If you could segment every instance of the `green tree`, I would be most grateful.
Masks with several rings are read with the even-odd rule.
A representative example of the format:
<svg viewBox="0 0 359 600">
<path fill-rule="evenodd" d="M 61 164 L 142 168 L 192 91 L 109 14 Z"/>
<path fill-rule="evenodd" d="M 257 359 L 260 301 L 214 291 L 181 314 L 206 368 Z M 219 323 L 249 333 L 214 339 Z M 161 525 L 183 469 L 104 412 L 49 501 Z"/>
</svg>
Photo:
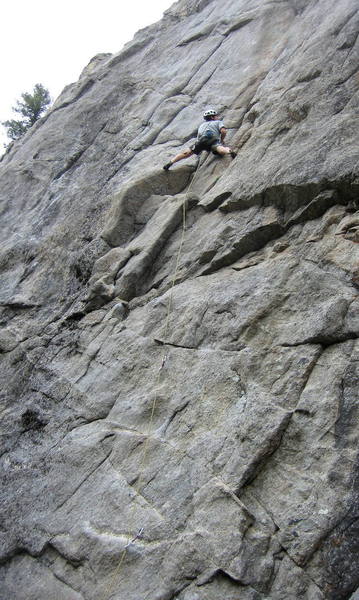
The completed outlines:
<svg viewBox="0 0 359 600">
<path fill-rule="evenodd" d="M 33 89 L 33 93 L 24 93 L 21 95 L 22 101 L 17 101 L 16 105 L 12 110 L 22 116 L 22 120 L 8 120 L 1 123 L 7 130 L 7 136 L 12 140 L 17 140 L 38 120 L 51 102 L 50 93 L 42 84 L 36 84 Z"/>
</svg>

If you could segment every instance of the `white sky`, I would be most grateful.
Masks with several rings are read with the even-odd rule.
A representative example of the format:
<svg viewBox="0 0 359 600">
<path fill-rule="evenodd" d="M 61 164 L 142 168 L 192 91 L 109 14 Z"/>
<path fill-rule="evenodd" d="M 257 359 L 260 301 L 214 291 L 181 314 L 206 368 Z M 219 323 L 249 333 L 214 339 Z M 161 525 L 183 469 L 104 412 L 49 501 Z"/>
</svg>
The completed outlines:
<svg viewBox="0 0 359 600">
<path fill-rule="evenodd" d="M 163 12 L 173 4 L 175 0 L 63 0 L 59 2 L 40 0 L 3 0 L 1 10 L 0 43 L 0 67 L 2 87 L 0 97 L 0 122 L 9 119 L 17 119 L 21 117 L 11 110 L 23 92 L 32 92 L 35 83 L 41 83 L 48 89 L 54 101 L 65 86 L 77 80 L 82 70 L 93 56 L 102 52 L 118 53 L 125 43 L 132 39 L 136 31 L 161 19 Z M 3 151 L 3 143 L 9 142 L 4 128 L 0 125 L 0 155 Z"/>
</svg>

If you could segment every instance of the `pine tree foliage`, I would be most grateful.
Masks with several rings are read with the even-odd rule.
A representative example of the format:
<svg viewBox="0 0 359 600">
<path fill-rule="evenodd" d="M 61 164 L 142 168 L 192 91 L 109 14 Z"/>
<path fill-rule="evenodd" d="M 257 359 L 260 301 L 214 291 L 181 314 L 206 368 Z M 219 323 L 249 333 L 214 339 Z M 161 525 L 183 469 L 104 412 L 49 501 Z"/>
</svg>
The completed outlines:
<svg viewBox="0 0 359 600">
<path fill-rule="evenodd" d="M 33 93 L 24 93 L 21 95 L 22 101 L 18 100 L 15 107 L 12 110 L 22 116 L 22 120 L 15 120 L 13 119 L 2 122 L 2 124 L 7 130 L 7 136 L 12 140 L 16 140 L 23 136 L 26 131 L 36 122 L 47 108 L 51 101 L 50 94 L 48 90 L 41 84 L 36 84 L 33 89 Z"/>
</svg>

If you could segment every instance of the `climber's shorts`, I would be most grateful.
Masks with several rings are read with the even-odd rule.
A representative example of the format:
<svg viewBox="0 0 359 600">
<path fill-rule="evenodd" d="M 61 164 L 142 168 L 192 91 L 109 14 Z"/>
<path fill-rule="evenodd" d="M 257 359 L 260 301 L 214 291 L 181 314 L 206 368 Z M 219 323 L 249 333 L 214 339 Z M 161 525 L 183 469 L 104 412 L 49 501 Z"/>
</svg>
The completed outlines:
<svg viewBox="0 0 359 600">
<path fill-rule="evenodd" d="M 220 144 L 219 142 L 211 143 L 209 143 L 205 141 L 198 141 L 194 144 L 190 148 L 194 154 L 198 155 L 199 154 L 203 151 L 212 152 L 213 154 L 217 154 L 217 148 Z"/>
</svg>

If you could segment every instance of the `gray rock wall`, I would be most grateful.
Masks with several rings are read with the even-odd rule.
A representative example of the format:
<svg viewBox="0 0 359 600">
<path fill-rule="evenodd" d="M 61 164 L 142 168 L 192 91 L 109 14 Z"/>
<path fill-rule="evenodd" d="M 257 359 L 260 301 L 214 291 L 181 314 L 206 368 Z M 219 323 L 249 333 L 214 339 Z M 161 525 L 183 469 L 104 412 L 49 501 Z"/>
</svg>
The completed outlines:
<svg viewBox="0 0 359 600">
<path fill-rule="evenodd" d="M 178 0 L 160 22 L 140 32 L 119 54 L 94 57 L 77 82 L 67 87 L 47 114 L 0 161 L 1 227 L 0 275 L 1 445 L 0 597 L 6 600 L 310 600 L 344 600 L 356 597 L 358 586 L 358 289 L 359 285 L 358 136 L 358 8 L 355 0 L 222 0 Z M 161 166 L 193 138 L 204 107 L 217 106 L 228 128 L 227 140 L 239 153 L 235 160 L 202 155 L 163 171 Z"/>
</svg>

